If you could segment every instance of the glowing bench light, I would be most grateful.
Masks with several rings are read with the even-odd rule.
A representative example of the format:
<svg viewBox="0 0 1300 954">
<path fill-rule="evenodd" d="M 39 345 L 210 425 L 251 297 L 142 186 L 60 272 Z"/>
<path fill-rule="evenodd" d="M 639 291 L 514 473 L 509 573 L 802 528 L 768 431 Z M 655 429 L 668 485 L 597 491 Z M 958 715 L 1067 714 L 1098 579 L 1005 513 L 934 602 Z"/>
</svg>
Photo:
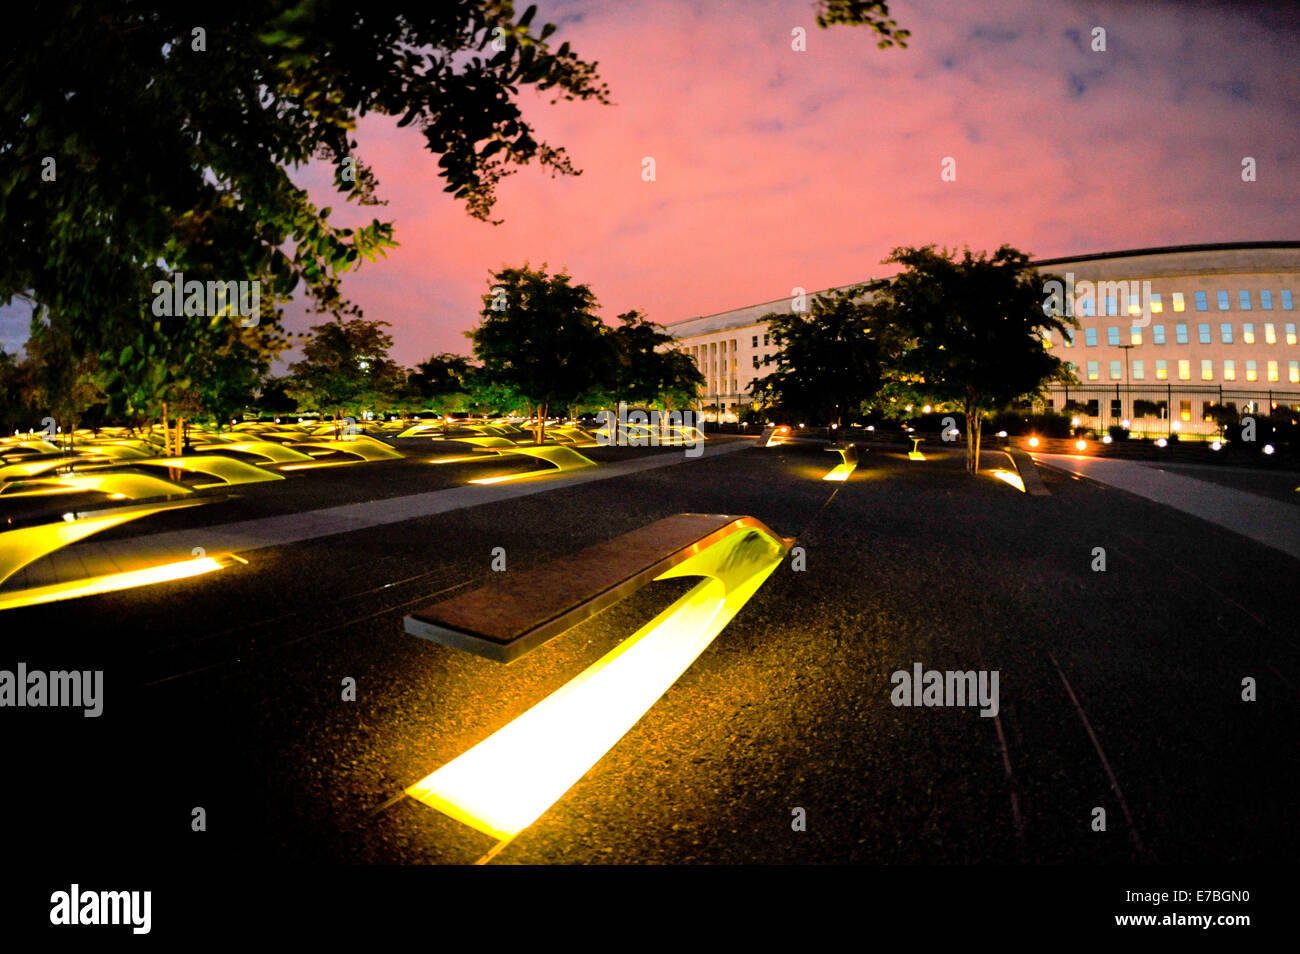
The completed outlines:
<svg viewBox="0 0 1300 954">
<path fill-rule="evenodd" d="M 850 443 L 844 447 L 830 447 L 825 450 L 832 452 L 839 452 L 843 461 L 822 478 L 828 481 L 846 481 L 856 468 L 858 464 L 858 450 L 856 444 Z"/>
<path fill-rule="evenodd" d="M 228 557 L 197 557 L 146 568 L 0 593 L 0 611 L 23 606 L 29 606 L 150 585 L 193 577 L 229 566 L 239 558 Z"/>
<path fill-rule="evenodd" d="M 1018 474 L 1008 470 L 1002 469 L 996 469 L 990 472 L 996 478 L 1014 487 L 1023 493 L 1025 492 L 1025 487 L 1022 479 Z"/>
<path fill-rule="evenodd" d="M 545 469 L 472 480 L 468 483 L 487 485 L 520 479 L 543 476 L 551 476 L 561 472 L 567 472 L 596 466 L 595 462 L 565 445 L 517 446 L 501 452 L 503 455 L 516 454 L 533 457 L 553 464 L 556 470 Z"/>
<path fill-rule="evenodd" d="M 919 451 L 919 445 L 923 440 L 923 438 L 910 438 L 913 442 L 913 448 L 908 454 L 909 460 L 920 460 L 922 461 L 926 459 L 923 453 Z"/>
<path fill-rule="evenodd" d="M 696 660 L 785 557 L 789 543 L 755 528 L 730 535 L 656 578 L 701 576 L 705 579 L 608 654 L 551 695 L 478 744 L 406 790 L 411 797 L 495 838 L 510 839 L 533 823 L 604 756 Z"/>
</svg>

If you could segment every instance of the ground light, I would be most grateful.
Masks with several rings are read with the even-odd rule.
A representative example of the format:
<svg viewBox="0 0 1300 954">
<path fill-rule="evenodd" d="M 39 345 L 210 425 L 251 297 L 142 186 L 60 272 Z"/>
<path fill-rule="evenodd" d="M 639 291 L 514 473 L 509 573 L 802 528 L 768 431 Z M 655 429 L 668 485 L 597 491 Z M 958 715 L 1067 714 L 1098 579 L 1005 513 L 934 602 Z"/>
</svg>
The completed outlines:
<svg viewBox="0 0 1300 954">
<path fill-rule="evenodd" d="M 1029 446 L 1035 448 L 1039 446 L 1039 441 L 1037 437 L 1031 437 L 1028 441 Z"/>
<path fill-rule="evenodd" d="M 1102 442 L 1105 444 L 1110 444 L 1114 441 L 1111 435 L 1107 434 L 1102 437 Z"/>
<path fill-rule="evenodd" d="M 1155 442 L 1157 447 L 1163 448 L 1167 447 L 1167 443 L 1168 443 L 1166 438 L 1161 437 Z"/>
<path fill-rule="evenodd" d="M 1210 446 L 1213 451 L 1217 451 L 1221 450 L 1223 444 L 1217 439 L 1212 442 Z"/>
<path fill-rule="evenodd" d="M 1263 453 L 1267 455 L 1272 455 L 1275 451 L 1275 447 L 1271 444 L 1266 444 L 1262 449 Z"/>
<path fill-rule="evenodd" d="M 509 840 L 534 822 L 588 772 L 683 674 L 783 560 L 791 542 L 753 528 L 730 535 L 656 578 L 704 576 L 704 580 L 592 666 L 498 731 L 406 790 L 411 797 L 493 837 Z"/>
<path fill-rule="evenodd" d="M 1086 450 L 1087 446 L 1086 441 L 1081 439 L 1076 442 L 1076 449 L 1082 451 Z"/>
</svg>

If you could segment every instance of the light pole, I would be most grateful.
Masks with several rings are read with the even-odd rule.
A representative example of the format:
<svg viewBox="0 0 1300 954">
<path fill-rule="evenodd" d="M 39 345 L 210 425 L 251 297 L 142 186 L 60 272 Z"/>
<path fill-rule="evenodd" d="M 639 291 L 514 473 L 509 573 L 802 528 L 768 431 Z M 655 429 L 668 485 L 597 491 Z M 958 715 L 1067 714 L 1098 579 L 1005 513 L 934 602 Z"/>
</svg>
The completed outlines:
<svg viewBox="0 0 1300 954">
<path fill-rule="evenodd" d="M 1138 345 L 1128 344 L 1119 346 L 1124 352 L 1125 365 L 1124 386 L 1126 396 L 1130 396 L 1129 369 L 1129 361 L 1128 352 Z M 1125 416 L 1123 413 L 1123 404 L 1121 400 L 1119 419 L 1122 420 Z"/>
</svg>

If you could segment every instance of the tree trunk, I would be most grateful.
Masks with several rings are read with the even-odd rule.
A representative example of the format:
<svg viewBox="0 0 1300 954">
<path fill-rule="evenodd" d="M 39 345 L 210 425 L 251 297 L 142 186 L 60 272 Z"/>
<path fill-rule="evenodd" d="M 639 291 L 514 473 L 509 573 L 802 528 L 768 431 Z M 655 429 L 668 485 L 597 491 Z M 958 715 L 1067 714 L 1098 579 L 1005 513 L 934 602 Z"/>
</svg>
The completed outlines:
<svg viewBox="0 0 1300 954">
<path fill-rule="evenodd" d="M 538 432 L 539 436 L 537 442 L 540 445 L 544 443 L 545 439 L 546 416 L 549 410 L 549 403 L 540 405 L 539 409 Z"/>
<path fill-rule="evenodd" d="M 170 453 L 170 435 L 168 413 L 168 407 L 167 402 L 163 402 L 162 407 L 162 422 L 164 442 L 164 453 Z"/>
<path fill-rule="evenodd" d="M 973 402 L 968 401 L 965 407 L 965 412 L 967 427 L 967 471 L 971 474 L 977 474 L 979 465 L 980 441 L 982 423 L 982 411 L 973 406 Z"/>
</svg>

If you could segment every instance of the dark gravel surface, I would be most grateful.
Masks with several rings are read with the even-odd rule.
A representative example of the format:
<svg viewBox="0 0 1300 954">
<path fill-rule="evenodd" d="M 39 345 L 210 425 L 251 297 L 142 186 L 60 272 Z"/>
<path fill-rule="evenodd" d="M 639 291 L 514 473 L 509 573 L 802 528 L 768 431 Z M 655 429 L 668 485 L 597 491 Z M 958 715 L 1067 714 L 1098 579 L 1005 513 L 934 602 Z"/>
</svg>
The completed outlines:
<svg viewBox="0 0 1300 954">
<path fill-rule="evenodd" d="M 717 640 L 614 749 L 493 863 L 974 862 L 1084 863 L 1289 861 L 1299 847 L 1295 811 L 1300 674 L 1293 592 L 1297 562 L 1204 522 L 1121 492 L 1044 469 L 1051 497 L 1028 497 L 989 477 L 968 478 L 955 452 L 910 464 L 900 452 L 873 448 L 846 485 L 820 481 L 835 459 L 813 444 L 749 451 L 248 555 L 251 563 L 187 582 L 4 613 L 5 667 L 106 669 L 105 716 L 91 720 L 69 712 L 10 710 L 9 764 L 21 782 L 3 787 L 10 848 L 226 866 L 292 862 L 469 863 L 491 847 L 491 840 L 409 799 L 372 811 L 572 678 L 679 593 L 685 583 L 655 584 L 507 667 L 402 635 L 404 612 L 487 579 L 492 547 L 505 547 L 511 574 L 679 511 L 751 513 L 807 550 L 807 571 L 779 568 Z M 930 669 L 998 669 L 1002 710 L 995 720 L 971 708 L 894 708 L 889 674 L 919 661 Z M 312 508 L 385 494 L 398 481 L 438 480 L 409 462 L 354 468 L 384 475 L 382 487 L 330 483 L 350 468 L 313 472 Z M 234 520 L 258 512 L 251 493 L 229 506 Z M 190 833 L 192 807 L 207 809 L 208 834 Z M 1259 702 L 1240 701 L 1244 676 L 1257 679 Z M 341 679 L 357 679 L 358 701 L 340 701 Z M 1107 810 L 1107 832 L 1090 830 L 1094 806 Z M 808 831 L 791 831 L 793 808 L 807 810 Z M 1096 546 L 1107 550 L 1107 572 L 1090 570 Z"/>
</svg>

